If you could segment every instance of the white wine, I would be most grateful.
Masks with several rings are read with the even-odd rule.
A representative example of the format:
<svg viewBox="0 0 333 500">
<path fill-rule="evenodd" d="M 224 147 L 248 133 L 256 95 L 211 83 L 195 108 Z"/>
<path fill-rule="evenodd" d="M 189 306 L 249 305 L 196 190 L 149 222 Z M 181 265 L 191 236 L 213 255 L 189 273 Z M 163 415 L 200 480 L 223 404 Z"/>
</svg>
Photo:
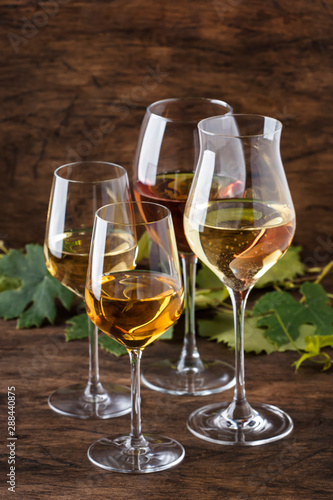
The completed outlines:
<svg viewBox="0 0 333 500">
<path fill-rule="evenodd" d="M 159 203 L 165 206 L 171 211 L 177 242 L 177 247 L 180 252 L 191 252 L 184 233 L 183 217 L 186 203 L 194 175 L 193 172 L 178 171 L 180 172 L 168 172 L 156 175 L 155 181 L 153 185 L 145 184 L 138 180 L 134 188 L 134 194 L 137 201 L 151 201 Z M 215 197 L 222 196 L 236 196 L 239 191 L 241 183 L 236 179 L 214 176 L 211 187 Z"/>
<path fill-rule="evenodd" d="M 52 275 L 65 286 L 71 290 L 80 297 L 84 298 L 86 278 L 88 263 L 92 229 L 81 229 L 83 230 L 70 231 L 49 237 L 48 245 L 44 244 L 44 250 L 47 268 Z M 106 248 L 113 249 L 105 257 L 103 253 L 103 258 L 109 270 L 117 271 L 127 269 L 133 269 L 135 264 L 136 246 L 132 235 L 124 232 L 114 232 L 109 234 L 106 241 Z"/>
<path fill-rule="evenodd" d="M 271 203 L 245 199 L 224 199 L 210 202 L 206 207 L 207 211 L 204 224 L 199 225 L 191 220 L 191 216 L 186 213 L 184 218 L 185 232 L 192 250 L 227 286 L 236 291 L 243 291 L 251 287 L 287 250 L 292 240 L 295 229 L 295 220 L 292 212 L 288 206 L 277 203 Z"/>
<path fill-rule="evenodd" d="M 183 289 L 181 283 L 167 275 L 153 272 L 132 270 L 134 271 L 113 273 L 102 276 L 99 281 L 99 285 L 95 282 L 87 285 L 85 298 L 87 313 L 91 320 L 104 332 L 129 349 L 136 348 L 142 349 L 155 340 L 169 328 L 179 317 L 182 311 L 183 301 Z"/>
</svg>

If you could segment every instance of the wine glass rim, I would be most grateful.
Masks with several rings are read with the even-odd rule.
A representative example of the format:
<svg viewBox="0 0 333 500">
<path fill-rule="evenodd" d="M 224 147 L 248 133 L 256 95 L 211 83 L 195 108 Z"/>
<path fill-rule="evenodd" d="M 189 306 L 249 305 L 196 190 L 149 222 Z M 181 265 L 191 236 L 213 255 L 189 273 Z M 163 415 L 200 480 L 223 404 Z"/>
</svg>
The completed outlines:
<svg viewBox="0 0 333 500">
<path fill-rule="evenodd" d="M 230 113 L 232 114 L 227 114 L 218 116 L 214 116 L 206 118 L 202 120 L 198 123 L 198 129 L 203 133 L 207 135 L 212 136 L 231 138 L 239 139 L 246 138 L 263 137 L 274 134 L 281 131 L 283 127 L 283 123 L 275 118 L 263 115 L 242 113 L 236 114 Z M 204 129 L 203 126 L 204 123 L 210 121 L 217 121 L 229 119 L 229 120 L 233 118 L 249 118 L 263 121 L 268 120 L 275 122 L 279 126 L 274 130 L 264 132 L 257 134 L 239 134 L 239 135 L 227 133 L 219 132 L 211 132 Z"/>
<path fill-rule="evenodd" d="M 153 202 L 139 201 L 141 202 L 133 201 L 121 201 L 107 204 L 102 206 L 96 211 L 95 216 L 101 220 L 105 221 L 105 222 L 114 224 L 115 226 L 119 225 L 120 226 L 134 226 L 132 225 L 139 226 L 143 225 L 145 226 L 159 222 L 168 219 L 168 218 L 172 220 L 171 215 L 171 211 L 166 207 L 164 205 Z M 133 223 L 119 222 L 115 220 L 108 220 L 107 218 L 100 215 L 101 212 L 109 207 L 115 206 L 118 205 L 131 205 L 139 207 L 141 205 L 148 205 L 157 207 L 161 208 L 165 211 L 165 215 L 160 217 L 157 219 L 150 221 L 146 221 L 142 220 L 142 222 L 136 221 Z"/>
<path fill-rule="evenodd" d="M 120 178 L 124 176 L 127 176 L 127 172 L 125 168 L 118 164 L 111 162 L 104 161 L 86 160 L 81 160 L 83 161 L 72 162 L 62 165 L 56 168 L 54 172 L 54 176 L 60 179 L 64 180 L 68 182 L 80 184 L 100 184 L 106 182 L 111 181 L 117 178 Z M 77 166 L 81 165 L 86 166 L 90 164 L 106 165 L 115 167 L 121 171 L 121 175 L 118 177 L 112 177 L 101 180 L 98 179 L 89 181 L 77 179 L 72 179 L 61 176 L 59 173 L 60 170 L 73 166 Z"/>
<path fill-rule="evenodd" d="M 159 100 L 152 103 L 146 108 L 146 112 L 151 115 L 158 117 L 168 122 L 194 123 L 198 123 L 198 120 L 182 120 L 163 116 L 153 111 L 152 107 L 162 104 L 170 103 L 179 101 L 183 101 L 190 102 L 190 101 L 197 102 L 217 104 L 224 106 L 229 111 L 225 114 L 232 113 L 233 109 L 228 103 L 222 100 L 214 98 L 204 97 L 174 97 L 172 98 L 168 98 Z"/>
</svg>

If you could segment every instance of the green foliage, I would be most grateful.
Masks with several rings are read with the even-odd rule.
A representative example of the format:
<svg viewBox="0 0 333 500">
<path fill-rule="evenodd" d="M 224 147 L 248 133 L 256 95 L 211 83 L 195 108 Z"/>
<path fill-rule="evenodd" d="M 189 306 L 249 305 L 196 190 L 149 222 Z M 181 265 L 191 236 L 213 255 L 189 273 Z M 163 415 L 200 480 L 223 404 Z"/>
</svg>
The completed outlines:
<svg viewBox="0 0 333 500">
<path fill-rule="evenodd" d="M 325 291 L 320 284 L 306 282 L 299 288 L 305 300 L 299 302 L 286 292 L 280 291 L 267 293 L 258 300 L 253 309 L 253 315 L 265 315 L 256 322 L 259 327 L 266 327 L 265 337 L 278 347 L 298 339 L 300 332 L 300 327 L 305 324 L 309 324 L 315 326 L 314 335 L 333 335 L 333 310 L 329 304 L 329 299 Z"/>
<path fill-rule="evenodd" d="M 224 288 L 224 286 L 221 282 L 221 281 L 205 264 L 201 263 L 196 277 L 196 284 L 198 288 L 205 289 L 219 289 Z"/>
<path fill-rule="evenodd" d="M 233 349 L 235 348 L 235 338 L 234 329 L 233 314 L 225 311 L 219 311 L 210 319 L 203 319 L 199 320 L 199 332 L 200 336 L 206 337 L 210 340 L 215 340 L 218 342 L 223 342 Z M 254 352 L 257 354 L 264 352 L 268 354 L 276 350 L 272 343 L 269 342 L 264 336 L 264 330 L 257 327 L 257 319 L 247 316 L 244 322 L 244 350 L 247 352 Z"/>
<path fill-rule="evenodd" d="M 158 340 L 169 340 L 173 338 L 173 334 L 174 326 L 171 326 L 165 333 L 160 336 Z"/>
<path fill-rule="evenodd" d="M 290 288 L 297 291 L 299 278 L 304 275 L 305 270 L 300 258 L 301 247 L 291 247 L 285 255 L 257 283 L 256 288 L 272 287 L 277 289 L 264 293 L 256 302 L 252 310 L 247 310 L 245 318 L 244 347 L 246 352 L 263 353 L 292 350 L 298 352 L 300 358 L 293 364 L 297 371 L 304 361 L 309 360 L 320 364 L 325 371 L 330 368 L 333 362 L 327 351 L 333 347 L 333 310 L 331 306 L 329 296 L 318 281 L 333 268 L 333 262 L 329 263 L 321 272 L 315 283 L 306 281 L 298 288 L 302 297 L 298 300 L 286 290 Z M 53 323 L 56 317 L 57 311 L 55 299 L 59 300 L 68 310 L 74 299 L 74 294 L 61 285 L 46 269 L 42 246 L 38 245 L 27 245 L 24 251 L 6 249 L 0 241 L 0 250 L 4 252 L 0 257 L 0 317 L 7 319 L 17 319 L 17 328 L 40 327 L 45 320 Z M 197 274 L 195 302 L 196 309 L 206 310 L 208 318 L 198 320 L 198 330 L 200 335 L 210 340 L 226 343 L 231 348 L 235 347 L 233 318 L 228 291 L 217 277 L 208 267 L 201 263 Z M 71 318 L 65 331 L 66 341 L 88 338 L 88 316 L 84 313 Z M 117 356 L 127 353 L 126 348 L 106 335 L 99 334 L 99 346 Z M 147 250 L 147 240 L 142 238 L 139 254 L 144 255 Z M 172 339 L 172 327 L 160 339 Z"/>
<path fill-rule="evenodd" d="M 31 244 L 26 246 L 26 252 L 15 250 L 10 250 L 7 254 L 2 256 L 0 260 L 0 275 L 3 288 L 0 294 L 0 317 L 7 319 L 18 318 L 17 325 L 18 328 L 30 328 L 34 326 L 39 327 L 46 318 L 52 324 L 56 317 L 56 309 L 55 300 L 57 297 L 68 310 L 74 300 L 74 294 L 65 288 L 55 279 L 50 274 L 45 265 L 43 249 L 40 245 L 35 245 Z"/>
<path fill-rule="evenodd" d="M 283 285 L 285 281 L 292 281 L 298 276 L 302 276 L 305 270 L 303 265 L 300 259 L 301 247 L 297 246 L 298 247 L 290 247 L 283 257 L 262 276 L 258 281 L 255 286 L 257 288 L 263 288 L 269 286 Z"/>
<path fill-rule="evenodd" d="M 329 355 L 321 349 L 332 346 L 333 324 L 333 312 L 328 295 L 319 283 L 320 279 L 331 269 L 333 263 L 329 263 L 322 271 L 315 283 L 305 282 L 299 287 L 302 298 L 298 300 L 288 292 L 280 289 L 268 292 L 261 296 L 254 306 L 252 311 L 247 310 L 244 323 L 244 352 L 253 352 L 258 354 L 262 352 L 269 354 L 275 351 L 283 352 L 289 350 L 297 351 L 301 357 L 294 364 L 297 370 L 306 359 L 323 364 L 325 370 L 330 368 L 332 361 Z M 226 307 L 227 293 L 222 293 L 220 281 L 206 266 L 202 266 L 198 274 L 196 298 L 198 308 L 211 307 L 210 319 L 198 319 L 198 326 L 199 334 L 207 339 L 226 343 L 230 348 L 235 348 L 233 316 Z M 291 247 L 285 255 L 257 283 L 257 288 L 269 287 L 290 288 L 296 289 L 298 277 L 304 275 L 305 269 L 300 259 L 301 247 Z"/>
<path fill-rule="evenodd" d="M 79 340 L 89 337 L 89 320 L 87 315 L 84 313 L 75 316 L 69 319 L 67 323 L 69 327 L 65 329 L 65 335 L 66 341 Z M 118 357 L 127 354 L 127 349 L 122 345 L 118 342 L 107 335 L 100 332 L 98 340 L 99 346 L 105 350 Z M 159 339 L 166 340 L 172 338 L 173 327 L 170 327 Z"/>
<path fill-rule="evenodd" d="M 2 275 L 1 277 L 0 275 L 0 293 L 7 290 L 11 290 L 19 288 L 22 284 L 22 282 L 20 279 L 14 278 L 10 278 L 6 276 Z"/>
<path fill-rule="evenodd" d="M 103 334 L 99 336 L 99 346 L 108 352 L 118 357 L 123 356 L 121 355 L 127 354 L 127 349 L 122 345 L 115 340 L 108 336 L 108 335 Z"/>
<path fill-rule="evenodd" d="M 328 347 L 333 347 L 333 335 L 329 335 L 325 336 L 321 335 L 315 335 L 313 336 L 305 337 L 306 344 L 303 351 L 305 351 L 297 361 L 293 363 L 293 365 L 297 371 L 302 363 L 306 360 L 309 359 L 315 362 L 323 365 L 323 371 L 328 370 L 332 365 L 333 359 L 331 359 L 327 352 L 320 350 L 323 348 Z"/>
<path fill-rule="evenodd" d="M 88 338 L 89 334 L 89 320 L 87 314 L 83 313 L 73 317 L 69 319 L 66 323 L 70 325 L 69 327 L 65 329 L 65 335 L 66 341 L 78 340 Z M 109 352 L 118 357 L 122 355 L 127 353 L 126 348 L 113 339 L 106 335 L 100 333 L 98 340 L 99 346 Z"/>
<path fill-rule="evenodd" d="M 65 323 L 71 326 L 65 329 L 65 337 L 66 341 L 78 340 L 86 338 L 89 336 L 88 323 L 88 316 L 84 313 L 72 317 Z"/>
<path fill-rule="evenodd" d="M 201 263 L 196 277 L 196 281 L 195 304 L 196 309 L 206 309 L 216 307 L 220 305 L 227 299 L 229 295 L 227 290 L 219 279 L 205 264 Z"/>
</svg>

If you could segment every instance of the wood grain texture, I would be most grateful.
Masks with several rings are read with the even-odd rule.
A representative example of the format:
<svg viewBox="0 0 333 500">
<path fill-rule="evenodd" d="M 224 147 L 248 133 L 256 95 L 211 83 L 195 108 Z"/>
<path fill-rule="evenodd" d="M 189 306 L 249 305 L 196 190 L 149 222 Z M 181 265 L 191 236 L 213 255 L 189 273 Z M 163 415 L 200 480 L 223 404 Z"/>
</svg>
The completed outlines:
<svg viewBox="0 0 333 500">
<path fill-rule="evenodd" d="M 88 345 L 86 341 L 64 342 L 64 323 L 33 330 L 15 330 L 15 322 L 0 322 L 1 348 L 1 379 L 3 384 L 0 413 L 6 415 L 6 387 L 16 385 L 16 423 L 18 439 L 16 445 L 16 498 L 39 500 L 47 498 L 54 500 L 98 499 L 113 500 L 118 499 L 135 500 L 139 497 L 148 500 L 169 500 L 173 498 L 208 500 L 291 500 L 296 498 L 306 500 L 327 500 L 331 498 L 333 425 L 332 404 L 332 373 L 321 373 L 317 366 L 304 366 L 296 376 L 290 363 L 298 356 L 294 353 L 277 353 L 270 355 L 246 355 L 247 394 L 250 402 L 259 401 L 268 402 L 282 408 L 292 416 L 295 426 L 293 433 L 285 439 L 272 444 L 251 448 L 225 447 L 205 442 L 193 436 L 186 428 L 187 418 L 192 411 L 206 404 L 232 399 L 232 389 L 220 395 L 201 397 L 180 397 L 164 395 L 142 387 L 142 432 L 160 433 L 178 439 L 185 446 L 186 456 L 182 463 L 173 469 L 142 477 L 111 473 L 93 466 L 87 458 L 87 449 L 92 442 L 106 435 L 129 432 L 130 416 L 101 421 L 73 419 L 57 415 L 48 408 L 47 401 L 48 395 L 57 388 L 76 382 L 84 382 L 87 372 Z M 117 359 L 101 351 L 101 380 L 129 385 L 129 362 L 127 356 Z M 163 356 L 179 356 L 181 343 L 160 341 L 145 350 L 143 358 L 143 367 Z M 234 354 L 220 345 L 202 340 L 199 345 L 202 354 L 209 358 L 217 357 L 232 362 Z M 2 478 L 8 471 L 8 450 L 4 447 L 2 451 Z M 6 419 L 1 418 L 1 436 L 7 437 Z M 10 498 L 3 480 L 1 486 L 1 498 Z"/>
<path fill-rule="evenodd" d="M 42 242 L 53 170 L 59 165 L 78 158 L 107 160 L 122 164 L 130 172 L 139 129 L 146 106 L 155 100 L 175 96 L 202 96 L 220 98 L 230 103 L 235 111 L 264 114 L 280 119 L 285 125 L 282 138 L 282 155 L 296 207 L 298 224 L 295 242 L 303 245 L 307 255 L 314 259 L 313 252 L 318 247 L 324 263 L 332 256 L 332 190 L 333 186 L 332 161 L 332 4 L 328 2 L 278 1 L 217 0 L 209 2 L 194 0 L 159 2 L 148 0 L 110 1 L 46 0 L 42 3 L 1 2 L 2 49 L 0 140 L 1 147 L 0 236 L 10 246 L 20 247 L 29 242 Z M 322 249 L 321 240 L 327 243 L 329 251 Z"/>
</svg>

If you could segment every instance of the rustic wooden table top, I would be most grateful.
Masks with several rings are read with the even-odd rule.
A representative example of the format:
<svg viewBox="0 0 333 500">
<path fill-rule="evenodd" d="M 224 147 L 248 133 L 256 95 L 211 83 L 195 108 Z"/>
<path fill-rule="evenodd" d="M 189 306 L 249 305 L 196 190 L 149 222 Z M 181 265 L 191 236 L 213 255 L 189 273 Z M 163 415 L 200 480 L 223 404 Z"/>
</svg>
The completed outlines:
<svg viewBox="0 0 333 500">
<path fill-rule="evenodd" d="M 186 421 L 189 414 L 199 406 L 232 398 L 232 389 L 218 395 L 202 397 L 181 397 L 164 395 L 142 387 L 142 409 L 143 431 L 167 435 L 180 441 L 185 446 L 186 456 L 181 464 L 167 471 L 142 476 L 117 474 L 97 468 L 87 459 L 87 449 L 92 442 L 106 435 L 129 432 L 130 415 L 108 420 L 83 420 L 59 416 L 48 407 L 48 395 L 55 389 L 75 382 L 84 381 L 87 374 L 88 346 L 86 340 L 65 343 L 63 333 L 64 323 L 31 330 L 17 330 L 15 321 L 0 321 L 0 328 L 2 360 L 1 367 L 2 393 L 1 397 L 2 433 L 4 443 L 7 438 L 7 387 L 15 386 L 16 400 L 16 494 L 19 499 L 129 499 L 146 498 L 159 500 L 176 498 L 189 499 L 219 499 L 238 500 L 291 499 L 316 500 L 332 498 L 332 445 L 333 441 L 332 372 L 321 372 L 317 366 L 307 365 L 296 374 L 291 366 L 297 355 L 291 352 L 268 355 L 246 355 L 247 392 L 250 402 L 261 401 L 272 403 L 282 408 L 293 417 L 295 428 L 291 435 L 283 440 L 265 446 L 237 448 L 212 444 L 198 439 L 187 430 Z M 126 356 L 118 359 L 103 351 L 100 355 L 101 382 L 116 382 L 129 385 L 129 361 Z M 154 360 L 180 353 L 181 341 L 160 341 L 147 348 L 143 356 L 143 367 Z M 200 354 L 210 357 L 217 356 L 231 362 L 234 354 L 225 347 L 200 339 Z M 11 448 L 2 448 L 2 477 L 9 473 L 8 459 Z M 3 498 L 11 498 L 4 480 L 1 485 Z"/>
</svg>

